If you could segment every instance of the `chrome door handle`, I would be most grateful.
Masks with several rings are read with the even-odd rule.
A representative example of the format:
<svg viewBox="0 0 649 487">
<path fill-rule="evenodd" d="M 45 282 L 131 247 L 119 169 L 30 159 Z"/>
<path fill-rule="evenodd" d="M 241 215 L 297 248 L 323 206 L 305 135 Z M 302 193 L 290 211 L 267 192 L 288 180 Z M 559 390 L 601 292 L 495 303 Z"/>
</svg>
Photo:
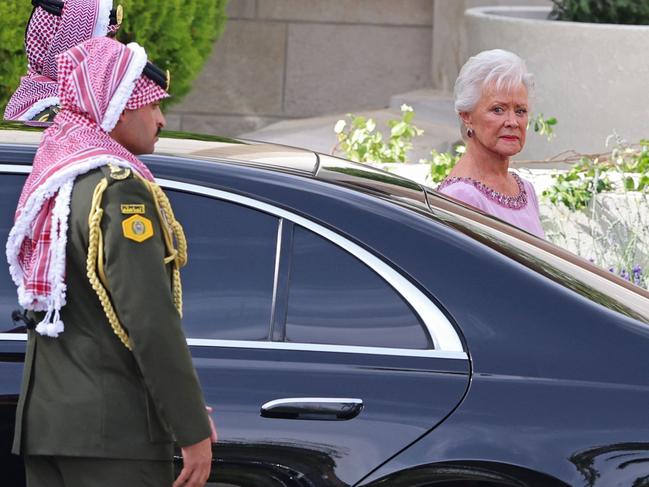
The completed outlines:
<svg viewBox="0 0 649 487">
<path fill-rule="evenodd" d="M 262 405 L 261 410 L 261 416 L 267 418 L 310 420 L 318 420 L 333 421 L 348 420 L 357 416 L 363 410 L 363 400 L 354 398 L 333 398 L 311 397 L 303 397 L 301 398 L 284 398 L 270 401 Z"/>
</svg>

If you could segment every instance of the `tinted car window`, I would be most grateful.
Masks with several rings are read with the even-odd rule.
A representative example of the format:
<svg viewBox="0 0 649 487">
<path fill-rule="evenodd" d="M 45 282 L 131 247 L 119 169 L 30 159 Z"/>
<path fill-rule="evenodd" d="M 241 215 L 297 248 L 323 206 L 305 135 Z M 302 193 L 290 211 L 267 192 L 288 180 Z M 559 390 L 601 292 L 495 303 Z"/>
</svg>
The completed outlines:
<svg viewBox="0 0 649 487">
<path fill-rule="evenodd" d="M 306 229 L 295 225 L 293 240 L 293 251 L 291 261 L 288 306 L 286 325 L 287 340 L 294 342 L 420 349 L 431 348 L 430 340 L 418 318 L 400 295 L 376 273 L 362 262 L 336 245 Z"/>
<path fill-rule="evenodd" d="M 184 311 L 183 322 L 187 337 L 194 338 L 253 340 L 267 339 L 269 332 L 278 225 L 278 219 L 267 214 L 232 203 L 201 196 L 171 191 L 167 191 L 176 215 L 185 230 L 189 249 L 188 265 L 182 271 Z"/>
<path fill-rule="evenodd" d="M 13 224 L 13 218 L 20 193 L 26 177 L 25 175 L 16 175 L 2 174 L 0 178 L 0 241 L 3 249 L 8 237 L 8 234 Z M 0 274 L 0 332 L 6 332 L 14 328 L 22 325 L 22 323 L 14 324 L 11 319 L 11 314 L 13 310 L 19 309 L 16 288 L 12 281 L 6 264 L 2 265 L 3 270 Z M 4 258 L 2 262 L 7 262 Z"/>
</svg>

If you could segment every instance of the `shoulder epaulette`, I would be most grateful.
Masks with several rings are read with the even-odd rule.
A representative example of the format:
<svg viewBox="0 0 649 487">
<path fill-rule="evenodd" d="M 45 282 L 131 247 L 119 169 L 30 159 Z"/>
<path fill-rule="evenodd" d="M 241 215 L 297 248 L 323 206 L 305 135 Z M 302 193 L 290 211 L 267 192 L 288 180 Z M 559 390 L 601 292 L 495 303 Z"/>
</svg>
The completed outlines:
<svg viewBox="0 0 649 487">
<path fill-rule="evenodd" d="M 112 164 L 108 164 L 100 167 L 102 172 L 107 179 L 109 184 L 114 182 L 124 180 L 133 177 L 131 169 L 124 167 L 119 166 Z"/>
</svg>

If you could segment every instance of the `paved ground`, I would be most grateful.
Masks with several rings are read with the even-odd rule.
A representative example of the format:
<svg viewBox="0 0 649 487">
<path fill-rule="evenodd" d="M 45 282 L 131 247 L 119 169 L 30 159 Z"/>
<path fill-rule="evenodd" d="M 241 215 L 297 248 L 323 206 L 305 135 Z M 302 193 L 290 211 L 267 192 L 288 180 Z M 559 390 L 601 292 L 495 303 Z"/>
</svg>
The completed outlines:
<svg viewBox="0 0 649 487">
<path fill-rule="evenodd" d="M 424 134 L 414 140 L 414 147 L 409 157 L 413 161 L 428 157 L 431 149 L 442 151 L 450 150 L 452 144 L 460 139 L 459 126 L 453 108 L 453 101 L 450 95 L 430 90 L 420 90 L 393 96 L 388 107 L 354 114 L 373 118 L 379 127 L 387 127 L 387 120 L 401 118 L 400 106 L 405 103 L 413 107 L 415 112 L 414 124 L 424 130 Z M 346 113 L 279 122 L 253 132 L 241 134 L 240 137 L 248 139 L 297 146 L 324 153 L 331 153 L 337 141 L 333 128 L 337 120 L 346 118 Z"/>
</svg>

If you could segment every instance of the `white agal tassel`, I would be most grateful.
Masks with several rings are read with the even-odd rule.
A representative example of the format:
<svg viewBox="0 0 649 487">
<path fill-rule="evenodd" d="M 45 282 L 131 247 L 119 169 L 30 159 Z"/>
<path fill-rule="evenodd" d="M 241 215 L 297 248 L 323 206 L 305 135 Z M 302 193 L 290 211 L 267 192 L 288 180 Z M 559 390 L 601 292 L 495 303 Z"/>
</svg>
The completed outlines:
<svg viewBox="0 0 649 487">
<path fill-rule="evenodd" d="M 63 322 L 60 318 L 59 310 L 53 311 L 55 310 L 49 309 L 44 318 L 41 322 L 37 324 L 36 329 L 37 333 L 43 336 L 48 336 L 53 338 L 57 338 L 64 330 L 64 326 Z"/>
<path fill-rule="evenodd" d="M 58 337 L 60 333 L 64 331 L 63 321 L 59 320 L 53 323 L 49 323 L 47 326 L 47 335 L 54 338 Z"/>
</svg>

